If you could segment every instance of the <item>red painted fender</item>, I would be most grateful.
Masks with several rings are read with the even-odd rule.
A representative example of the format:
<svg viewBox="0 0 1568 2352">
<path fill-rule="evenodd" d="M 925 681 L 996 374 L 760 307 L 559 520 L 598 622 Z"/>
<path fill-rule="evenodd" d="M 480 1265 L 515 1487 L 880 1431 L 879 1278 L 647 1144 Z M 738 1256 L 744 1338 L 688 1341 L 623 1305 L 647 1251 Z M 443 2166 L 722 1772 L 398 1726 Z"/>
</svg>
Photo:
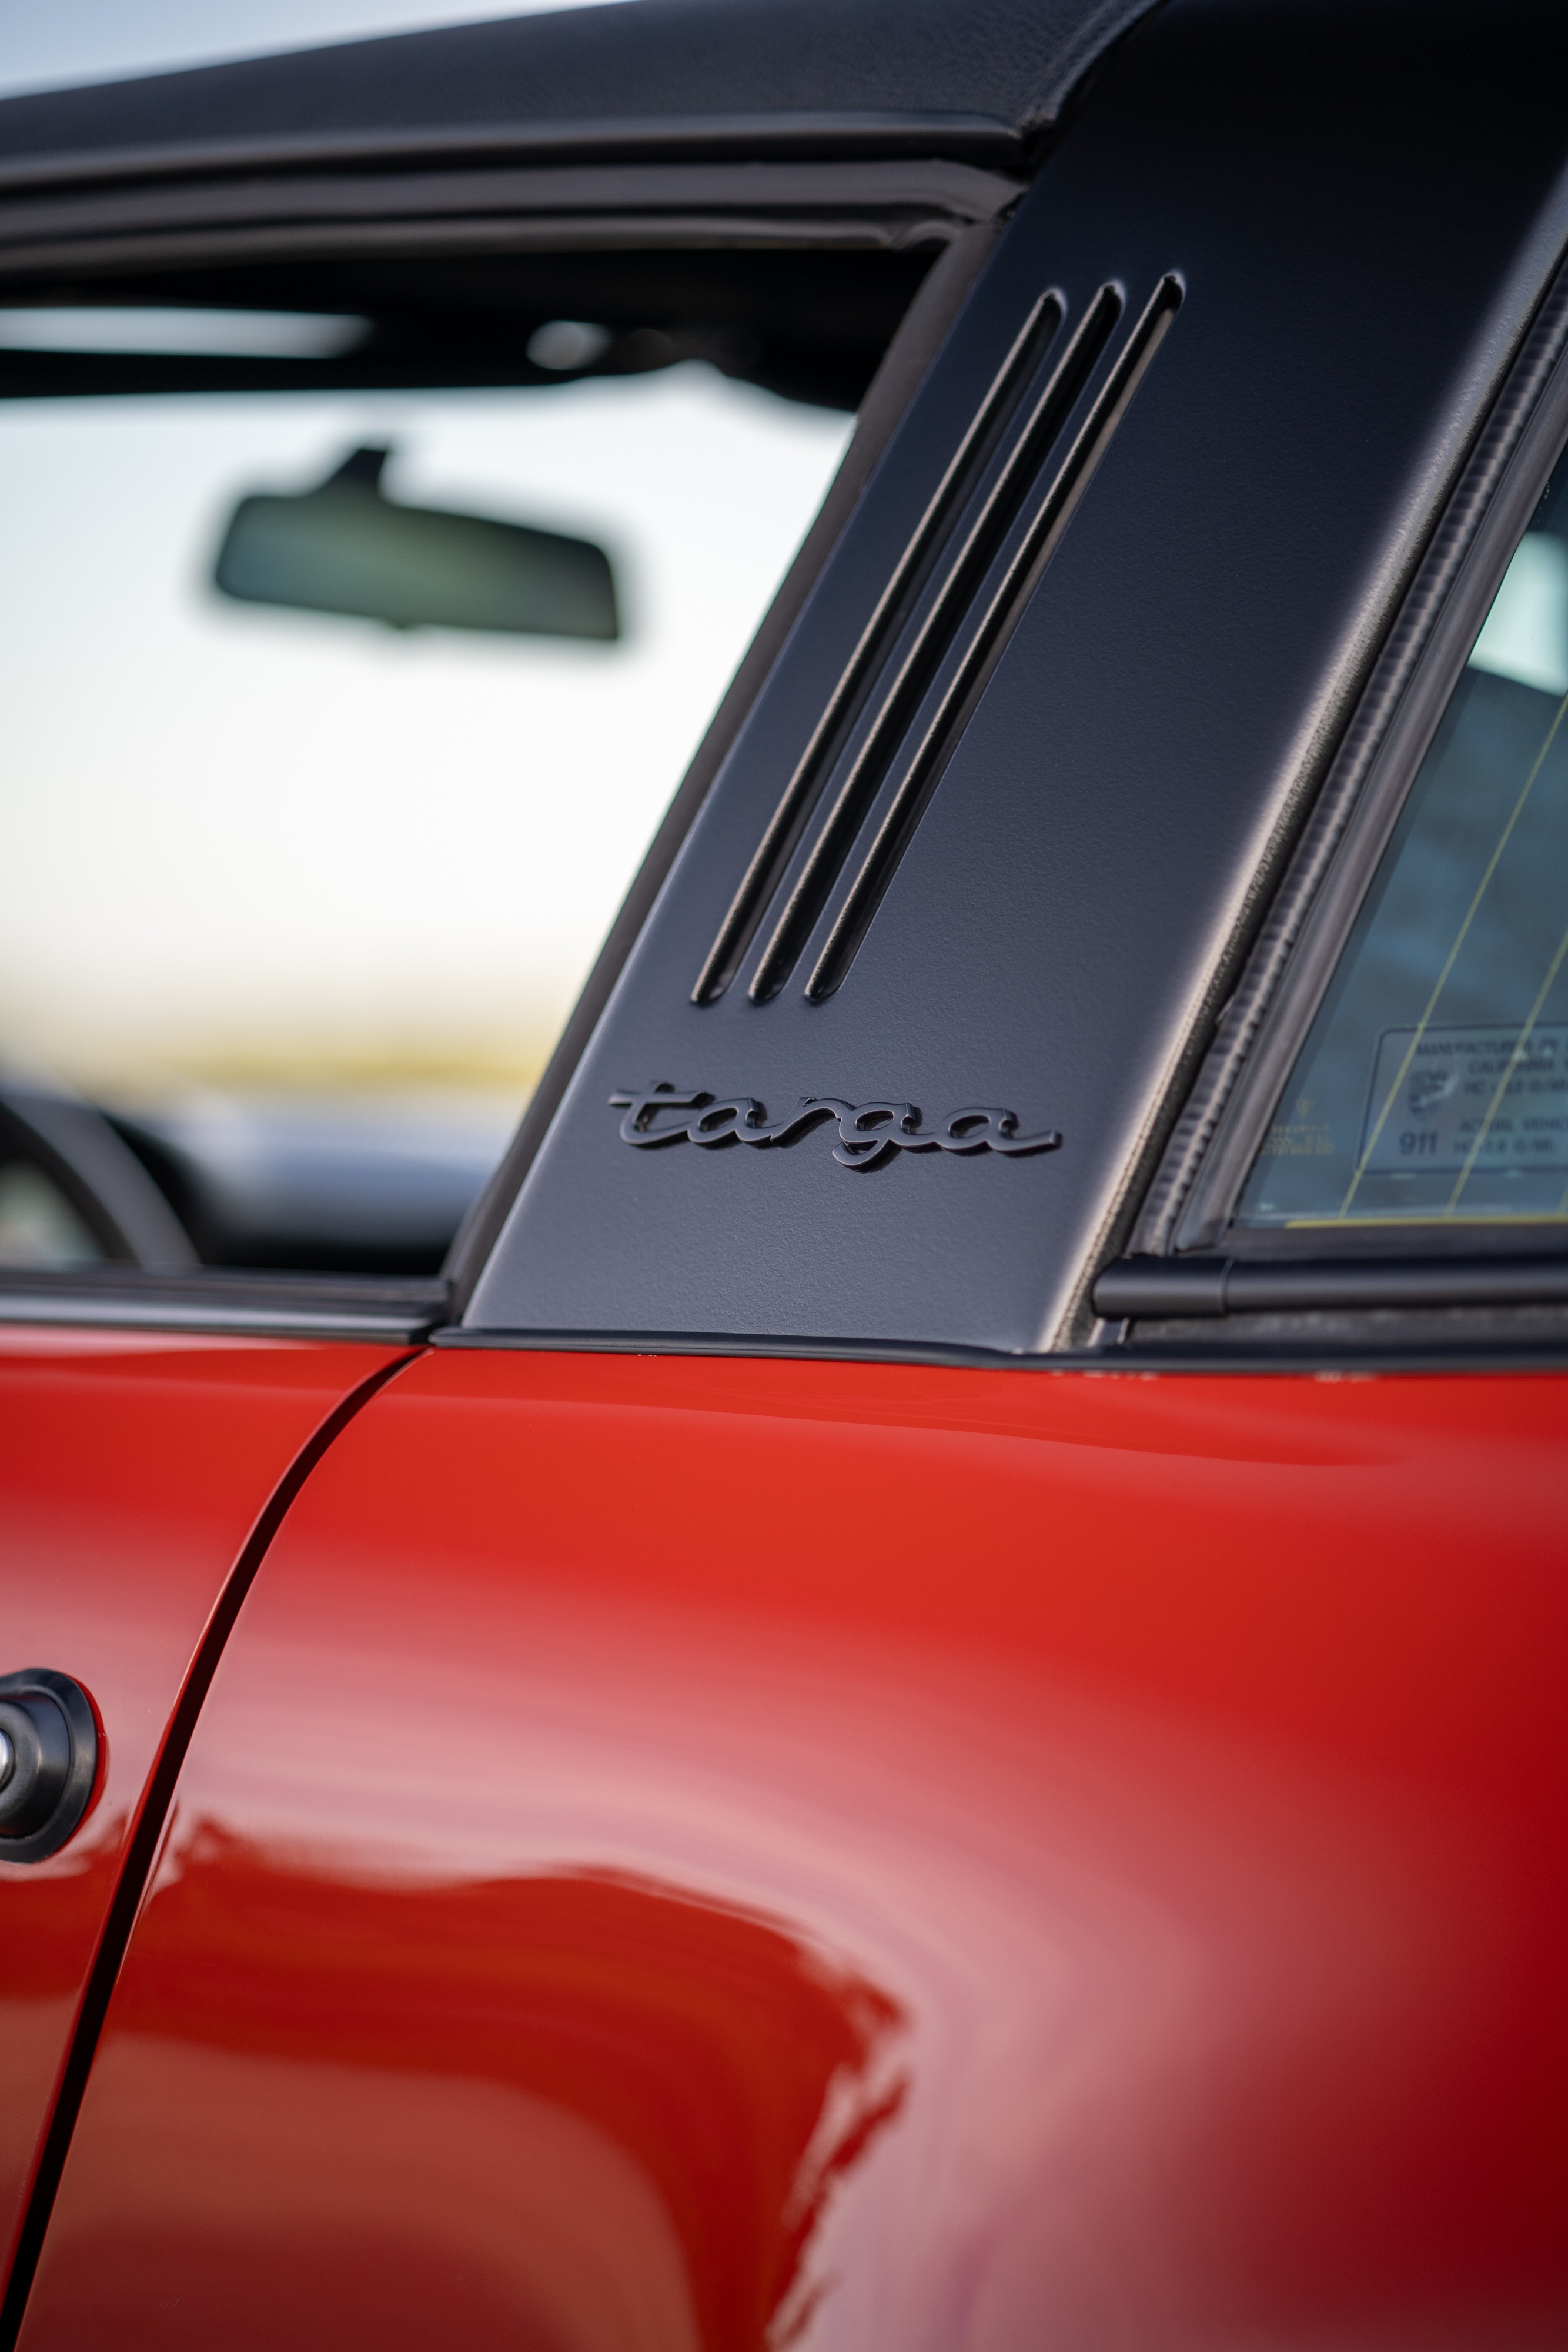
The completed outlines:
<svg viewBox="0 0 1568 2352">
<path fill-rule="evenodd" d="M 365 1407 L 311 1477 L 261 1570 L 216 1675 L 94 2069 L 22 2340 L 26 2349 L 503 2343 L 554 2347 L 1030 2352 L 1033 2347 L 1559 2343 L 1568 2332 L 1568 1545 L 1563 1505 L 1568 1382 L 1555 1377 L 1148 1377 L 450 1351 L 423 1359 Z"/>
</svg>

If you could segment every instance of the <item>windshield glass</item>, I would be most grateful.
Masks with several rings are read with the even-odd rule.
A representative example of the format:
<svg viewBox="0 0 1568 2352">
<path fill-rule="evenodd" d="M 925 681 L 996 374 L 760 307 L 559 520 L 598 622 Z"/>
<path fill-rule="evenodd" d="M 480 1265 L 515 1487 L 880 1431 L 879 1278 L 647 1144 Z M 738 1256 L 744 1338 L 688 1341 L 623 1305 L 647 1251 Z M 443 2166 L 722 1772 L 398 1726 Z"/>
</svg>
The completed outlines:
<svg viewBox="0 0 1568 2352">
<path fill-rule="evenodd" d="M 757 389 L 695 360 L 644 373 L 504 391 L 228 394 L 11 401 L 0 412 L 0 621 L 5 650 L 6 760 L 0 793 L 0 1082 L 13 1098 L 76 1097 L 100 1112 L 170 1200 L 206 1263 L 433 1272 L 514 1125 L 682 772 L 832 476 L 852 420 Z M 0 1131 L 0 1261 L 73 1264 L 110 1249 L 29 1152 Z M 557 339 L 580 366 L 585 330 L 562 320 Z"/>
</svg>

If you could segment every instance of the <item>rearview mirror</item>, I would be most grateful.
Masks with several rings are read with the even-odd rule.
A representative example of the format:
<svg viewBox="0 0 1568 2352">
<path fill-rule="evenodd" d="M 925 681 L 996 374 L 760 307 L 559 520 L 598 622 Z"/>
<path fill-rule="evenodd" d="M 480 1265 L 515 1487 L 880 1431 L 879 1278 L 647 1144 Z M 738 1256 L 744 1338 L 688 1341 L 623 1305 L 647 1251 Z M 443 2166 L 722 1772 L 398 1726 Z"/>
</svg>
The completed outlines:
<svg viewBox="0 0 1568 2352">
<path fill-rule="evenodd" d="M 241 499 L 233 515 L 216 561 L 214 582 L 222 593 L 242 602 L 370 618 L 403 629 L 428 625 L 613 641 L 620 634 L 614 581 L 608 556 L 594 543 L 512 523 L 438 509 L 400 505 L 383 496 L 380 478 L 390 451 L 361 447 L 317 489 L 302 495 L 256 494 Z"/>
</svg>

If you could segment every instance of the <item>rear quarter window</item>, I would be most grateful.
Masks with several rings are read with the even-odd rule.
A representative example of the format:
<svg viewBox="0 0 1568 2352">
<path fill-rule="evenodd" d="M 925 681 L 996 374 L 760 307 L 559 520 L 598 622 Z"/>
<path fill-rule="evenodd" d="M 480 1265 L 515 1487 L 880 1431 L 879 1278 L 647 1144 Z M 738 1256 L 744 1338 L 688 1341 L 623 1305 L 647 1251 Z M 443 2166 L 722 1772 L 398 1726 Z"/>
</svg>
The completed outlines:
<svg viewBox="0 0 1568 2352">
<path fill-rule="evenodd" d="M 1562 1225 L 1568 1221 L 1568 464 L 1560 461 L 1480 630 L 1286 1087 L 1242 1195 L 1235 1222 L 1245 1229 Z"/>
</svg>

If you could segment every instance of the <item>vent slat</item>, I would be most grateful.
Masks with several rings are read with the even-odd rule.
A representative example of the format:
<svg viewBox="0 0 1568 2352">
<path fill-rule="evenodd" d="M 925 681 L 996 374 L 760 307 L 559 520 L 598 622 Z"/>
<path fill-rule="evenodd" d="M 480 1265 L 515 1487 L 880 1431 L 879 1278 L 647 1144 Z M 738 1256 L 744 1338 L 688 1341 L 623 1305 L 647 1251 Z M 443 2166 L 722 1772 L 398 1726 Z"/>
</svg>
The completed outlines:
<svg viewBox="0 0 1568 2352">
<path fill-rule="evenodd" d="M 1040 464 L 1081 394 L 1120 316 L 1121 296 L 1110 287 L 1103 288 L 1033 399 L 1025 398 L 1023 420 L 1005 460 L 967 524 L 961 520 L 941 587 L 891 667 L 878 711 L 838 790 L 828 816 L 758 964 L 748 992 L 754 1003 L 767 1002 L 785 986 L 843 870 L 865 816 L 896 758 L 900 743 L 960 630 L 966 611 L 1014 522 Z"/>
<path fill-rule="evenodd" d="M 909 751 L 900 780 L 806 984 L 805 993 L 813 1003 L 825 999 L 841 985 L 924 815 L 949 759 L 1021 614 L 1172 321 L 1183 298 L 1180 280 L 1168 275 L 1161 282 L 1130 334 L 1061 465 L 1048 481 L 1001 578 L 990 591 L 937 705 Z"/>
<path fill-rule="evenodd" d="M 1064 309 L 1059 297 L 1047 291 L 1033 304 L 946 470 L 873 613 L 778 804 L 729 908 L 693 991 L 694 1003 L 715 1002 L 732 982 L 756 936 L 812 814 L 820 793 L 862 711 L 880 663 L 928 577 L 944 533 L 967 502 L 994 453 L 1034 372 L 1061 326 Z"/>
</svg>

